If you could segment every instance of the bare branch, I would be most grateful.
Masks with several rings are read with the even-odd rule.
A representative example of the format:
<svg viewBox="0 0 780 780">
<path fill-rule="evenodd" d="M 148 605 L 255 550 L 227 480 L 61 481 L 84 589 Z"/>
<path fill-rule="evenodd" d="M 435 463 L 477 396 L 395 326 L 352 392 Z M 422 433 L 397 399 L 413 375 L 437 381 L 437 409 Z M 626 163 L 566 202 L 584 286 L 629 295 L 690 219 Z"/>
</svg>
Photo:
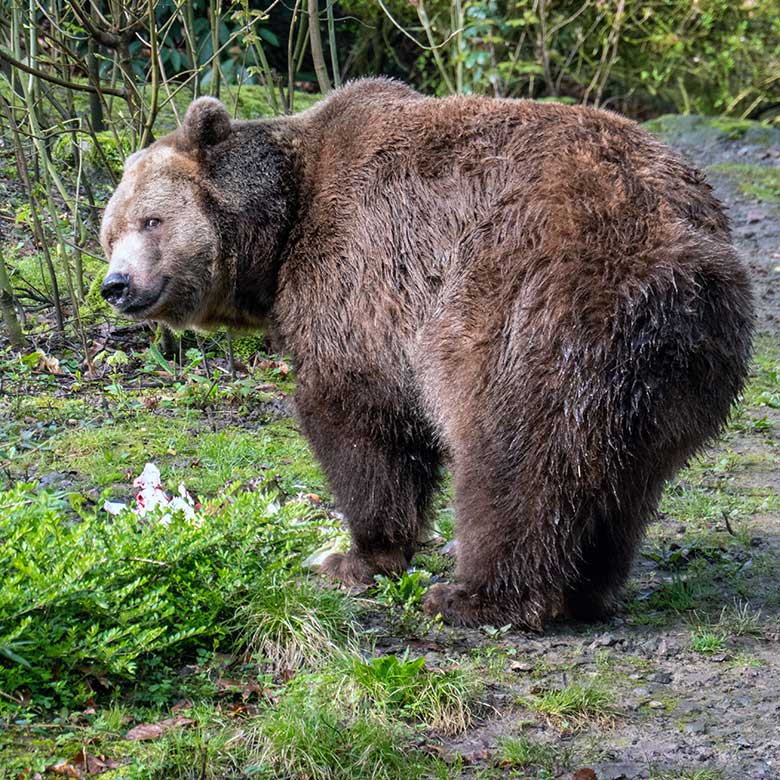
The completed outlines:
<svg viewBox="0 0 780 780">
<path fill-rule="evenodd" d="M 13 67 L 36 77 L 69 89 L 94 93 L 100 92 L 94 86 L 65 80 L 28 65 L 14 57 L 0 47 L 0 59 L 6 62 Z M 100 89 L 104 94 L 109 94 L 121 97 L 126 97 L 126 91 L 109 87 L 104 87 Z"/>
</svg>

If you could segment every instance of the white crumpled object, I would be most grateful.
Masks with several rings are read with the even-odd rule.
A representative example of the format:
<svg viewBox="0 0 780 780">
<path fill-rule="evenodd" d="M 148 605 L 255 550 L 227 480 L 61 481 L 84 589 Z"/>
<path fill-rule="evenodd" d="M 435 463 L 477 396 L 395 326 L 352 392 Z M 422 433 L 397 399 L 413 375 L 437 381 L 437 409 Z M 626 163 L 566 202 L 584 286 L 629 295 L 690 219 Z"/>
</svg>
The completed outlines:
<svg viewBox="0 0 780 780">
<path fill-rule="evenodd" d="M 134 507 L 130 510 L 140 517 L 144 517 L 149 513 L 161 508 L 172 510 L 160 516 L 160 522 L 166 525 L 170 524 L 172 512 L 181 511 L 187 519 L 194 519 L 196 514 L 196 506 L 192 498 L 186 490 L 184 484 L 180 483 L 177 496 L 169 497 L 162 487 L 159 468 L 151 462 L 146 464 L 142 473 L 133 481 L 133 486 L 138 489 Z M 125 503 L 106 501 L 103 506 L 104 510 L 110 514 L 115 515 L 128 509 Z"/>
</svg>

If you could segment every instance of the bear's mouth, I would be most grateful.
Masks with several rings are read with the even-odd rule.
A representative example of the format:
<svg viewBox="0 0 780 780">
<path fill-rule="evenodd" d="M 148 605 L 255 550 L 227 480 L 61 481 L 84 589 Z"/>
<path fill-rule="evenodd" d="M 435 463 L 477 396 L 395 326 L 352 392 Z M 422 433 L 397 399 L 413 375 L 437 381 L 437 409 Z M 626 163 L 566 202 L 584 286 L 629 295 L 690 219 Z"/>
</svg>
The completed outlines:
<svg viewBox="0 0 780 780">
<path fill-rule="evenodd" d="M 161 300 L 168 286 L 170 279 L 169 277 L 163 277 L 160 285 L 156 291 L 145 291 L 138 295 L 131 295 L 119 309 L 123 315 L 128 315 L 134 318 L 142 318 L 148 315 Z"/>
</svg>

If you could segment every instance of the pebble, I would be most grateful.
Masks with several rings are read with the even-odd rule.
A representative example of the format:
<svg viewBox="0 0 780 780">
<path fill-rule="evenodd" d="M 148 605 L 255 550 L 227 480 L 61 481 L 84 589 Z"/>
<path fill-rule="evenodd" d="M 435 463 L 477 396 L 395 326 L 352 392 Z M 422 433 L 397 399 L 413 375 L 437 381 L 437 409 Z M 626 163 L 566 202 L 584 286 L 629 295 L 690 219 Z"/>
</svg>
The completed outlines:
<svg viewBox="0 0 780 780">
<path fill-rule="evenodd" d="M 651 700 L 648 706 L 652 709 L 664 709 L 665 705 L 661 701 L 655 700 Z"/>
<path fill-rule="evenodd" d="M 700 704 L 690 700 L 681 700 L 678 704 L 674 711 L 675 716 L 679 717 L 687 714 L 691 714 L 701 712 L 702 708 Z"/>
</svg>

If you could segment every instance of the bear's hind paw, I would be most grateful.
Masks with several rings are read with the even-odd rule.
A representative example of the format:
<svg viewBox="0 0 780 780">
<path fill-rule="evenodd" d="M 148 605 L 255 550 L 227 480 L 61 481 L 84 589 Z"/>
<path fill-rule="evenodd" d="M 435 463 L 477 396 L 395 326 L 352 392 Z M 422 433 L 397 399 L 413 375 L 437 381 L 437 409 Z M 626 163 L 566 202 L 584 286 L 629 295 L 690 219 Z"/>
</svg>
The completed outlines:
<svg viewBox="0 0 780 780">
<path fill-rule="evenodd" d="M 375 572 L 368 566 L 366 562 L 349 553 L 333 553 L 324 560 L 320 568 L 320 573 L 349 587 L 365 586 L 373 584 Z"/>
<path fill-rule="evenodd" d="M 439 584 L 430 588 L 425 595 L 423 601 L 423 610 L 432 616 L 440 615 L 445 622 L 454 625 L 476 627 L 487 622 L 483 599 L 477 594 L 470 595 L 464 588 L 454 585 Z"/>
<path fill-rule="evenodd" d="M 440 584 L 429 588 L 423 600 L 423 610 L 432 616 L 441 615 L 444 621 L 452 625 L 468 627 L 477 627 L 485 625 L 502 626 L 511 624 L 514 629 L 537 633 L 543 630 L 543 622 L 538 614 L 529 609 L 527 604 L 503 603 L 499 600 L 487 598 L 484 594 L 471 592 L 462 586 Z"/>
</svg>

